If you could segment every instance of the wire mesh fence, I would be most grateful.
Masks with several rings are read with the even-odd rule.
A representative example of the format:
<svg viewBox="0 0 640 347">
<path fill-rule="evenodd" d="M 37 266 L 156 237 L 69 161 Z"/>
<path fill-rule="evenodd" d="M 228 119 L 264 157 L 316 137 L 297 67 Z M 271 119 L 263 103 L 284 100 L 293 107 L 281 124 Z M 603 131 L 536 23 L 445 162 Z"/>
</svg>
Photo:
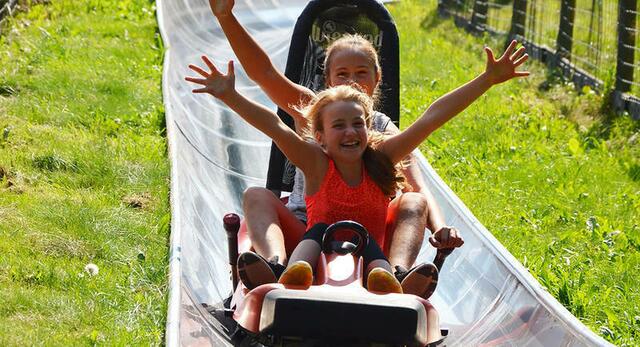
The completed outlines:
<svg viewBox="0 0 640 347">
<path fill-rule="evenodd" d="M 524 37 L 518 37 L 518 39 L 524 39 L 525 36 L 529 41 L 534 42 L 548 49 L 555 46 L 555 42 L 559 32 L 560 14 L 560 1 L 553 1 L 551 2 L 543 0 L 532 0 L 524 3 L 524 7 L 516 9 L 524 18 L 513 24 L 523 27 L 519 30 L 523 33 Z"/>
<path fill-rule="evenodd" d="M 453 17 L 457 24 L 462 26 L 466 26 L 471 24 L 473 11 L 473 6 L 474 0 L 450 0 L 447 9 Z"/>
<path fill-rule="evenodd" d="M 486 25 L 495 33 L 503 35 L 508 33 L 510 30 L 510 26 L 512 18 L 512 6 L 511 1 L 507 0 L 487 0 L 487 16 Z"/>
<path fill-rule="evenodd" d="M 18 0 L 0 0 L 0 35 L 2 32 L 2 25 L 7 17 L 12 15 L 14 9 L 18 2 Z"/>
<path fill-rule="evenodd" d="M 462 26 L 473 32 L 487 32 L 494 35 L 503 35 L 507 41 L 517 39 L 525 45 L 531 57 L 542 61 L 552 68 L 558 69 L 580 89 L 587 86 L 602 92 L 606 85 L 606 92 L 613 91 L 613 102 L 616 109 L 628 111 L 635 119 L 640 119 L 640 99 L 634 96 L 640 94 L 640 64 L 638 60 L 640 52 L 637 17 L 640 13 L 637 4 L 637 0 L 439 0 L 439 12 L 443 15 L 452 16 L 458 25 Z"/>
<path fill-rule="evenodd" d="M 640 49 L 638 43 L 639 38 L 637 34 L 638 28 L 638 10 L 636 1 L 620 1 L 619 12 L 620 10 L 620 21 L 617 28 L 623 33 L 620 39 L 620 45 L 618 55 L 618 59 L 620 66 L 621 73 L 616 83 L 624 91 L 629 91 L 640 93 L 640 82 L 636 81 L 633 77 L 638 75 L 638 70 L 640 66 L 637 62 L 638 52 Z"/>
</svg>

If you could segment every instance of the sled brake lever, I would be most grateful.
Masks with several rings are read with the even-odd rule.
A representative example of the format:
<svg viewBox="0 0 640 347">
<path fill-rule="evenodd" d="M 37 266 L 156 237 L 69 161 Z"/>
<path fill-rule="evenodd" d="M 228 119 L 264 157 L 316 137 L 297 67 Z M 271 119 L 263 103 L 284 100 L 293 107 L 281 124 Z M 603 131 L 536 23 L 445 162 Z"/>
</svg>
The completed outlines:
<svg viewBox="0 0 640 347">
<path fill-rule="evenodd" d="M 433 261 L 434 265 L 437 267 L 438 271 L 441 271 L 443 265 L 446 258 L 452 253 L 455 248 L 446 248 L 442 249 L 438 249 L 435 257 Z"/>
</svg>

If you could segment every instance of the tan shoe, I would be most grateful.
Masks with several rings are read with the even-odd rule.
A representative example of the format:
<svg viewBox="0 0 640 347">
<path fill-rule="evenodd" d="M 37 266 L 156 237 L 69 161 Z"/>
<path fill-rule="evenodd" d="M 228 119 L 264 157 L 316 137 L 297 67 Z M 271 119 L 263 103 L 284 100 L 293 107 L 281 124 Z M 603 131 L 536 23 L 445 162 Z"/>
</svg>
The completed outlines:
<svg viewBox="0 0 640 347">
<path fill-rule="evenodd" d="M 403 292 L 402 287 L 400 283 L 395 277 L 395 276 L 388 271 L 380 267 L 377 267 L 369 272 L 367 280 L 367 289 L 372 292 L 383 293 L 395 293 L 402 294 Z"/>
<path fill-rule="evenodd" d="M 283 285 L 299 286 L 307 288 L 311 286 L 313 282 L 313 271 L 311 266 L 308 262 L 304 261 L 296 261 L 296 262 L 288 266 L 279 278 L 278 283 L 285 284 Z"/>
</svg>

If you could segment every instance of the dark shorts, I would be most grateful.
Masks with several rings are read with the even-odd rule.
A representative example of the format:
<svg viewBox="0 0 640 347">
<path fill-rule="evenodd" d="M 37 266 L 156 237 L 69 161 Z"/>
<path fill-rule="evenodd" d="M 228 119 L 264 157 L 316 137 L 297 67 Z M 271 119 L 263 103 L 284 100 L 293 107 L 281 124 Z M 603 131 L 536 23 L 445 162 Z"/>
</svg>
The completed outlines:
<svg viewBox="0 0 640 347">
<path fill-rule="evenodd" d="M 368 266 L 372 261 L 381 259 L 387 261 L 387 259 L 384 255 L 381 249 L 377 243 L 374 239 L 370 237 L 367 245 L 364 249 L 361 255 L 363 257 L 364 269 L 366 270 Z M 317 242 L 321 247 L 323 237 L 328 226 L 327 224 L 323 223 L 318 223 L 311 227 L 303 236 L 303 240 L 312 240 Z M 357 240 L 354 236 L 353 242 L 357 242 Z"/>
</svg>

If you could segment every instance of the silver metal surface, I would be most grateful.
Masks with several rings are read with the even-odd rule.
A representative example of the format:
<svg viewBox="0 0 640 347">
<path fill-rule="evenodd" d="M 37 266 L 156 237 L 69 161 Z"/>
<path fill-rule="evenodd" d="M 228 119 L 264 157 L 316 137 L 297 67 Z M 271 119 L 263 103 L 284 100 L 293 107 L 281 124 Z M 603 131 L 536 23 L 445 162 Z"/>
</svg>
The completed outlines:
<svg viewBox="0 0 640 347">
<path fill-rule="evenodd" d="M 201 304 L 216 304 L 228 296 L 231 290 L 226 238 L 221 219 L 228 212 L 241 212 L 241 194 L 248 186 L 264 186 L 271 141 L 242 120 L 209 95 L 191 94 L 192 85 L 183 78 L 192 74 L 187 66 L 194 63 L 202 65 L 200 56 L 206 54 L 225 72 L 228 60 L 234 56 L 216 20 L 211 13 L 206 0 L 157 0 L 158 20 L 167 51 L 164 64 L 163 87 L 172 170 L 171 181 L 172 228 L 170 262 L 170 289 L 166 341 L 169 346 L 187 345 L 220 346 L 229 345 L 216 328 L 216 323 Z M 590 331 L 543 289 L 527 271 L 479 222 L 433 170 L 420 154 L 420 167 L 445 213 L 447 222 L 461 230 L 465 238 L 465 246 L 449 257 L 441 274 L 438 289 L 431 300 L 440 313 L 442 326 L 451 329 L 446 345 L 453 346 L 562 346 L 607 345 L 605 341 Z M 280 69 L 284 69 L 293 25 L 306 2 L 289 0 L 275 1 L 236 0 L 234 13 L 268 53 Z M 236 64 L 237 86 L 246 96 L 276 109 L 265 95 L 247 79 L 240 65 Z M 421 261 L 431 260 L 436 252 L 425 242 L 419 257 Z"/>
</svg>

